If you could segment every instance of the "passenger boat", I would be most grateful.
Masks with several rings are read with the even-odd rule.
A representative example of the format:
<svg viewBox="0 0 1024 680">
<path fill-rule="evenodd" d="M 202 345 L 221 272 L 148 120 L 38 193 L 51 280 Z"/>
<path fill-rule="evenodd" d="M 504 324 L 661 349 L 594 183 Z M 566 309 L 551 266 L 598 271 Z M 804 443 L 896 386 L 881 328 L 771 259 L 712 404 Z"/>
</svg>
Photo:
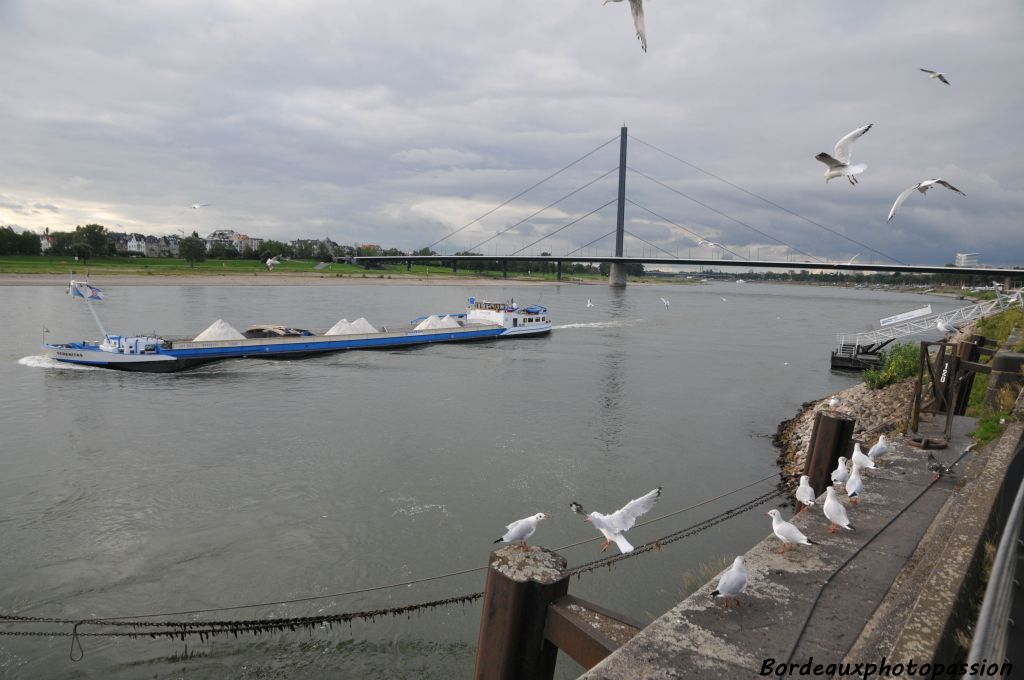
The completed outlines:
<svg viewBox="0 0 1024 680">
<path fill-rule="evenodd" d="M 275 324 L 251 326 L 242 334 L 220 319 L 194 338 L 166 338 L 154 335 L 113 335 L 106 332 L 92 305 L 92 301 L 103 299 L 100 289 L 85 282 L 72 281 L 68 291 L 73 297 L 84 298 L 100 329 L 102 340 L 43 344 L 46 356 L 61 362 L 129 371 L 154 372 L 174 372 L 230 358 L 290 359 L 355 349 L 381 349 L 440 343 L 541 335 L 551 332 L 551 321 L 547 308 L 539 305 L 520 306 L 514 302 L 498 303 L 471 299 L 465 312 L 421 317 L 403 325 L 376 328 L 363 318 L 351 323 L 344 319 L 323 333 Z"/>
</svg>

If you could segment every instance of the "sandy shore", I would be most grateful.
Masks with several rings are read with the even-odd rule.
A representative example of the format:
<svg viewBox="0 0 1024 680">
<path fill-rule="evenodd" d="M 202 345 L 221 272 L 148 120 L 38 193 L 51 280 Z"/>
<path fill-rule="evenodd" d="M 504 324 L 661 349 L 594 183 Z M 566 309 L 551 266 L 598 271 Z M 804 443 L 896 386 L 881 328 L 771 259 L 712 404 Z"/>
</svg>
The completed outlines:
<svg viewBox="0 0 1024 680">
<path fill-rule="evenodd" d="M 91 275 L 90 281 L 97 286 L 251 286 L 257 285 L 290 286 L 350 285 L 423 285 L 446 286 L 502 286 L 571 285 L 608 285 L 604 280 L 564 280 L 560 282 L 533 280 L 435 276 L 426 277 L 367 274 L 347 276 L 295 273 L 218 274 L 173 275 L 101 274 Z M 68 275 L 28 274 L 8 274 L 0 274 L 0 286 L 67 286 Z"/>
</svg>

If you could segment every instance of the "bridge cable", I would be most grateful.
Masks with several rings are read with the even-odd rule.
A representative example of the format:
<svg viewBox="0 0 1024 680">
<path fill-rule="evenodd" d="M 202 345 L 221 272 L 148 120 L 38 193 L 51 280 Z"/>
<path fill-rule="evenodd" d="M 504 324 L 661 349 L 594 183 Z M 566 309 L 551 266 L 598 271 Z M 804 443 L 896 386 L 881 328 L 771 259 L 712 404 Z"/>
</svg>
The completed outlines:
<svg viewBox="0 0 1024 680">
<path fill-rule="evenodd" d="M 655 244 L 650 242 L 643 238 L 629 231 L 624 229 L 624 233 L 636 239 L 653 248 L 665 253 L 673 258 L 678 259 L 678 255 L 670 252 L 663 248 Z"/>
<path fill-rule="evenodd" d="M 908 264 L 882 252 L 802 215 L 771 200 L 746 189 L 728 180 L 702 168 L 671 153 L 630 135 L 633 140 L 680 162 L 702 173 L 726 184 L 736 189 L 800 219 L 878 254 L 899 264 Z"/>
<path fill-rule="evenodd" d="M 572 251 L 566 252 L 565 257 L 572 255 L 581 250 L 607 237 L 615 234 L 617 230 L 612 230 L 612 231 L 590 242 L 579 247 Z"/>
<path fill-rule="evenodd" d="M 810 254 L 795 247 L 790 244 L 770 235 L 759 229 L 719 210 L 707 204 L 636 169 L 629 167 L 628 169 L 637 174 L 713 212 L 753 231 L 771 240 L 786 246 L 794 251 L 810 258 L 824 262 L 824 259 Z"/>
<path fill-rule="evenodd" d="M 544 240 L 554 235 L 611 205 L 617 203 L 618 199 L 616 198 L 570 222 L 550 233 L 536 240 L 509 254 L 510 255 L 516 255 Z"/>
<path fill-rule="evenodd" d="M 467 252 L 473 251 L 494 239 L 517 227 L 566 199 L 588 187 L 618 170 L 617 166 L 608 171 L 560 198 L 519 221 L 504 229 L 481 242 L 467 249 Z"/>
<path fill-rule="evenodd" d="M 444 241 L 519 198 L 544 183 L 590 156 L 620 138 L 617 136 L 612 138 L 543 179 L 500 204 L 447 235 L 425 247 L 428 249 Z"/>
<path fill-rule="evenodd" d="M 627 198 L 627 202 L 649 213 L 671 225 L 683 230 L 707 242 L 707 240 L 684 226 L 679 224 L 632 200 Z M 717 247 L 730 253 L 743 260 L 747 258 L 721 244 L 713 244 Z"/>
</svg>

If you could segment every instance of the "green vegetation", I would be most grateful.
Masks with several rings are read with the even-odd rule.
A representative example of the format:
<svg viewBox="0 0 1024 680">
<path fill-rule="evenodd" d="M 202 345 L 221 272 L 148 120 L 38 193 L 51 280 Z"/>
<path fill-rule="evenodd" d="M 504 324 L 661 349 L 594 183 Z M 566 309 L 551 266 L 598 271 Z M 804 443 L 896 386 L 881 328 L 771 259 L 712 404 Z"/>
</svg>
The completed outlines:
<svg viewBox="0 0 1024 680">
<path fill-rule="evenodd" d="M 1024 311 L 1019 308 L 1012 308 L 990 317 L 978 321 L 976 328 L 977 333 L 983 335 L 987 338 L 997 340 L 1002 346 L 1008 339 L 1010 334 L 1014 328 L 1024 328 Z M 1024 351 L 1024 337 L 1014 347 L 1015 351 Z"/>
<path fill-rule="evenodd" d="M 917 372 L 919 364 L 920 346 L 913 343 L 896 343 L 888 352 L 882 352 L 882 364 L 880 369 L 866 369 L 863 373 L 863 379 L 867 387 L 873 390 L 883 388 L 913 376 Z"/>
</svg>

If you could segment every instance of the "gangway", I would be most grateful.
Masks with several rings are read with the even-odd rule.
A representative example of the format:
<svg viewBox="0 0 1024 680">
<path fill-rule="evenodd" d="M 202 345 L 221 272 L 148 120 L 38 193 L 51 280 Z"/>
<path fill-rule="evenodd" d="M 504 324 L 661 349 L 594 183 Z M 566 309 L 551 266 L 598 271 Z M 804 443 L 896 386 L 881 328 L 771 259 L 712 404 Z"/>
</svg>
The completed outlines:
<svg viewBox="0 0 1024 680">
<path fill-rule="evenodd" d="M 1021 289 L 1005 296 L 997 291 L 995 299 L 982 302 L 936 314 L 921 317 L 876 330 L 857 333 L 845 333 L 837 334 L 837 347 L 831 354 L 831 368 L 861 370 L 859 369 L 877 367 L 881 361 L 880 351 L 888 344 L 902 337 L 926 334 L 937 329 L 939 320 L 950 326 L 958 327 L 968 322 L 991 316 L 1014 306 L 1024 306 Z"/>
</svg>

